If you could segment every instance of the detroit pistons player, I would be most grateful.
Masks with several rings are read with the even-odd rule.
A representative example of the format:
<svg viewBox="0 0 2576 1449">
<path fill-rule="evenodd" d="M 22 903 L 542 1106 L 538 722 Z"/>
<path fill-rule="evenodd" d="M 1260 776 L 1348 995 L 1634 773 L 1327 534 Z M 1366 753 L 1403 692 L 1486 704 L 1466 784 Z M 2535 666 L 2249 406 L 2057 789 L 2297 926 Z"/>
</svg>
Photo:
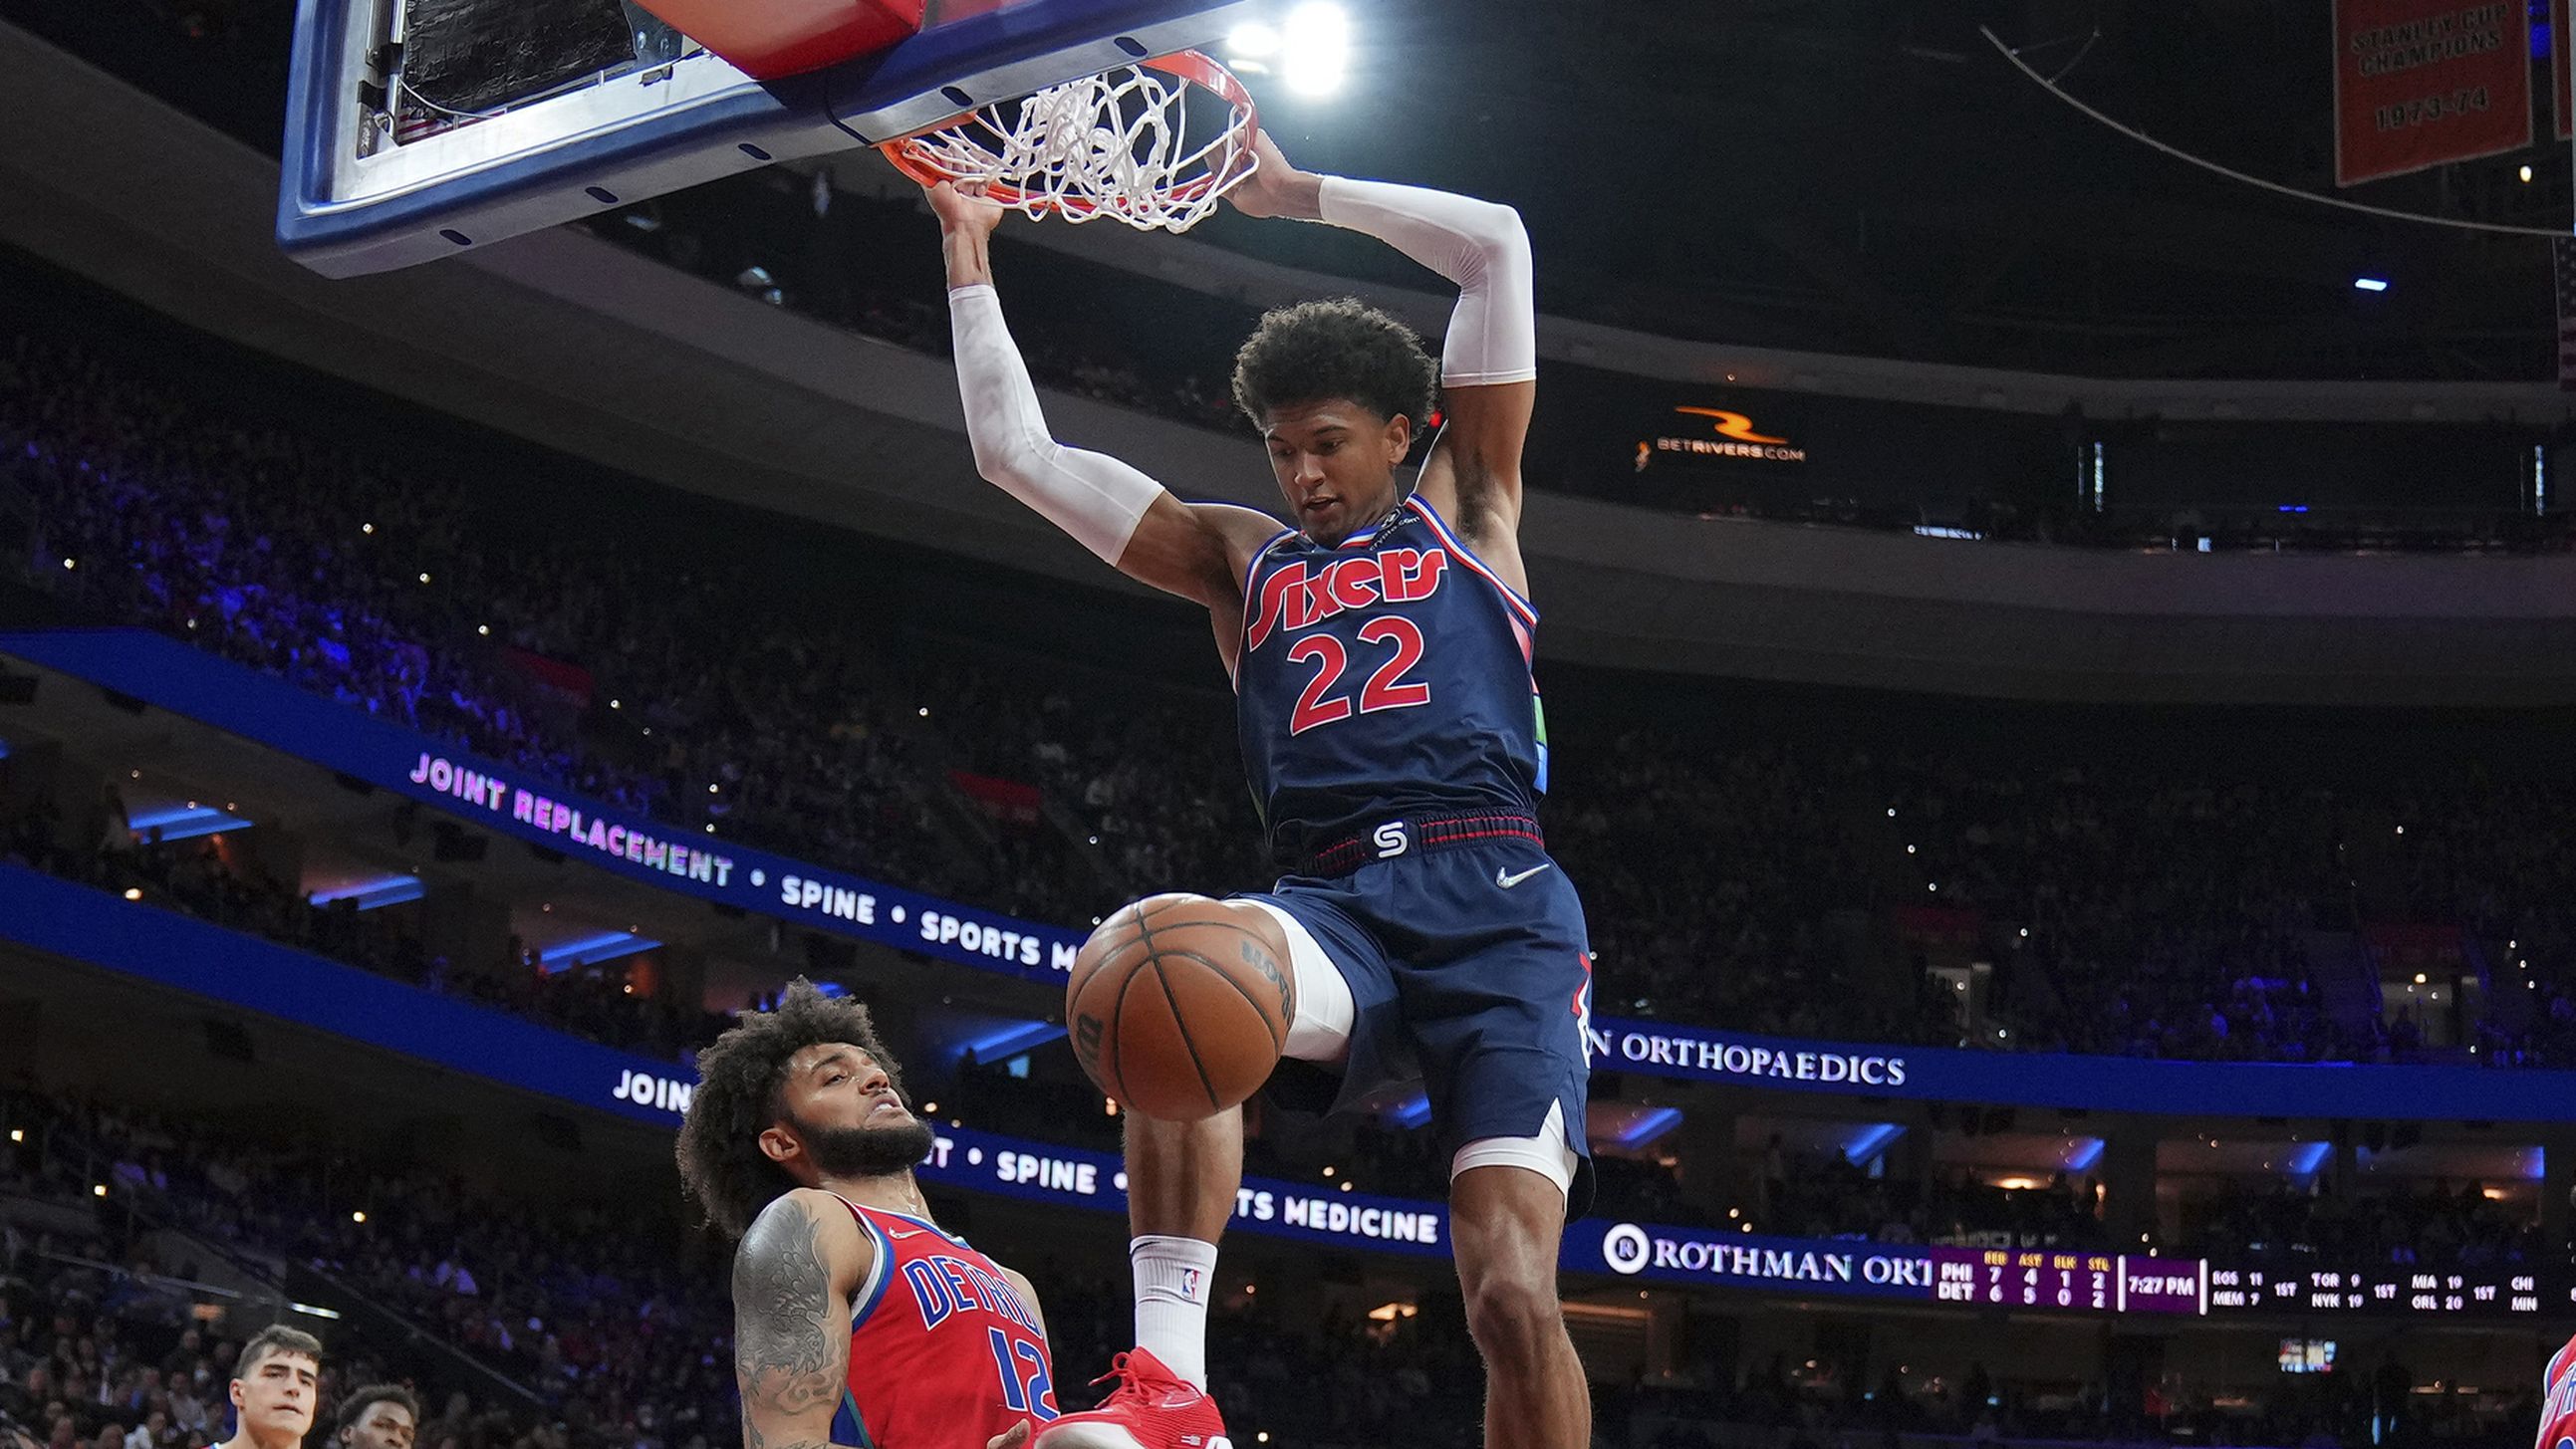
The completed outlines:
<svg viewBox="0 0 2576 1449">
<path fill-rule="evenodd" d="M 736 1366 L 747 1449 L 1016 1449 L 1036 1426 L 1058 1417 L 1043 1319 L 1030 1283 L 936 1226 L 912 1174 L 932 1147 L 933 1133 L 906 1107 L 892 1058 L 878 1041 L 864 1005 L 827 996 L 799 977 L 772 1012 L 746 1014 L 697 1057 L 702 1082 L 693 1096 L 675 1149 L 683 1184 L 712 1222 L 740 1241 L 733 1270 Z"/>
<path fill-rule="evenodd" d="M 1350 300 L 1273 311 L 1238 354 L 1234 395 L 1262 435 L 1290 522 L 1250 508 L 1183 502 L 1125 463 L 1054 442 L 999 307 L 987 246 L 1002 213 L 968 186 L 930 192 L 942 229 L 961 393 L 979 471 L 1129 576 L 1204 606 L 1239 700 L 1239 739 L 1282 878 L 1274 890 L 1221 905 L 1292 969 L 1293 1019 L 1274 1093 L 1347 1109 L 1396 1083 L 1422 1081 L 1451 1164 L 1453 1248 L 1471 1331 L 1488 1367 L 1486 1443 L 1498 1449 L 1582 1449 L 1590 1443 L 1590 1401 L 1554 1290 L 1565 1217 L 1589 1195 L 1584 1142 L 1588 942 L 1576 893 L 1545 852 L 1533 811 L 1546 774 L 1544 729 L 1531 676 L 1532 610 L 1518 543 L 1522 450 L 1535 399 L 1535 319 L 1529 246 L 1516 212 L 1441 192 L 1297 172 L 1264 134 L 1256 173 L 1229 197 L 1246 214 L 1319 221 L 1376 236 L 1460 286 L 1439 368 L 1396 320 Z M 1040 1429 L 1042 1449 L 1169 1449 L 1223 1434 L 1205 1390 L 1205 1303 L 1243 1169 L 1239 1110 L 1194 1123 L 1126 1117 L 1138 1347 L 1114 1368 L 1124 1382 L 1102 1409 Z M 1438 379 L 1448 420 L 1410 489 L 1399 476 Z"/>
<path fill-rule="evenodd" d="M 2539 1428 L 2534 1449 L 2576 1449 L 2576 1338 L 2559 1348 L 2546 1367 Z"/>
</svg>

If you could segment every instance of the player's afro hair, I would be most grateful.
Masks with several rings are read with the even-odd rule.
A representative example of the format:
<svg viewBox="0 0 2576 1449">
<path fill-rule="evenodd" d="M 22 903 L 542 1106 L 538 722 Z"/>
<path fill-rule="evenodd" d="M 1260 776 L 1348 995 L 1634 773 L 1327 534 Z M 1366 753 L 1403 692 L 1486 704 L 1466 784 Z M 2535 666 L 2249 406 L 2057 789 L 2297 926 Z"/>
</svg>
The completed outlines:
<svg viewBox="0 0 2576 1449">
<path fill-rule="evenodd" d="M 845 1043 L 860 1048 L 886 1073 L 899 1095 L 903 1090 L 899 1071 L 875 1032 L 868 1008 L 851 997 L 828 997 L 801 975 L 787 985 L 774 1011 L 746 1013 L 696 1057 L 701 1081 L 692 1096 L 674 1151 L 685 1192 L 729 1239 L 739 1239 L 764 1207 L 797 1184 L 758 1147 L 758 1136 L 785 1116 L 780 1091 L 788 1062 L 800 1050 L 823 1043 Z"/>
<path fill-rule="evenodd" d="M 1235 401 L 1256 426 L 1264 426 L 1278 408 L 1346 398 L 1384 417 L 1407 416 L 1419 426 L 1433 410 L 1438 368 L 1415 333 L 1397 319 L 1354 298 L 1306 302 L 1269 311 L 1237 354 L 1233 385 Z"/>
</svg>

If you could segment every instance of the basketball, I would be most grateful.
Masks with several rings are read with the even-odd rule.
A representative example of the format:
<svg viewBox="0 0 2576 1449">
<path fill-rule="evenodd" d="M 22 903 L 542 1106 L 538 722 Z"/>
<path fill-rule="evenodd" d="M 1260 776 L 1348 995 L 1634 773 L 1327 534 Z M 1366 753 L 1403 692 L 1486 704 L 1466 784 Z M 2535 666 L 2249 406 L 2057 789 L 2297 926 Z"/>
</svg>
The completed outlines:
<svg viewBox="0 0 2576 1449">
<path fill-rule="evenodd" d="M 1287 969 L 1267 941 L 1218 902 L 1194 895 L 1161 895 L 1123 907 L 1092 934 L 1080 950 L 1068 984 L 1067 1019 L 1078 1060 L 1095 1084 L 1125 1107 L 1160 1120 L 1191 1122 L 1246 1101 L 1272 1073 L 1285 1042 L 1292 1002 Z"/>
</svg>

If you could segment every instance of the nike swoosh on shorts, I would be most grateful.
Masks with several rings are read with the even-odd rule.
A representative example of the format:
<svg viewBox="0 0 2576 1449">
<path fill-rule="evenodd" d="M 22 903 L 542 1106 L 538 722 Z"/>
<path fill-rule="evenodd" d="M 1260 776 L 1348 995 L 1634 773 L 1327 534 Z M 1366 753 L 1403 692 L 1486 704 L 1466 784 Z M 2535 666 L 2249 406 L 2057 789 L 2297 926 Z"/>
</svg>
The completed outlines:
<svg viewBox="0 0 2576 1449">
<path fill-rule="evenodd" d="M 1495 880 L 1498 886 L 1505 889 L 1510 889 L 1538 874 L 1553 868 L 1551 863 L 1516 873 L 1508 873 L 1498 868 Z"/>
</svg>

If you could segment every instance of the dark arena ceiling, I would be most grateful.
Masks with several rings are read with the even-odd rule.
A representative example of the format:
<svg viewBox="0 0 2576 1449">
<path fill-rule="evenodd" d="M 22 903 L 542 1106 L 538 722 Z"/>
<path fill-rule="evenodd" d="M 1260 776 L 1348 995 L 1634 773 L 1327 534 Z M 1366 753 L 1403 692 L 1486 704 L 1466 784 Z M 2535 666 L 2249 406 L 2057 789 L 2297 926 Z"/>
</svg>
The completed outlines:
<svg viewBox="0 0 2576 1449">
<path fill-rule="evenodd" d="M 1980 32 L 1987 27 L 2070 95 L 2183 151 L 2284 186 L 2455 222 L 2565 230 L 2571 222 L 2568 148 L 2552 141 L 2547 62 L 2534 60 L 2535 144 L 2524 151 L 2335 192 L 2328 5 L 2322 0 L 1678 0 L 1370 0 L 1349 5 L 1361 51 L 1351 85 L 1324 101 L 1264 94 L 1265 115 L 1300 164 L 1481 192 L 1520 206 L 1540 249 L 1542 302 L 1552 312 L 1743 344 L 2112 376 L 2545 379 L 2553 367 L 2554 320 L 2547 239 L 2361 215 L 2210 175 L 2090 120 L 2012 65 Z M 0 13 L 274 151 L 292 0 L 0 0 Z M 1227 215 L 1198 235 L 1248 251 L 1358 276 L 1386 272 L 1378 250 L 1317 228 L 1257 227 Z M 2356 292 L 2359 275 L 2387 278 L 2386 293 Z"/>
<path fill-rule="evenodd" d="M 2289 187 L 2334 196 L 2329 6 L 2322 0 L 2058 0 L 1986 5 L 1939 0 L 1799 0 L 1661 5 L 1498 0 L 1475 6 L 1422 0 L 1367 7 L 1362 82 L 1327 105 L 1282 102 L 1267 113 L 1321 167 L 1416 175 L 1510 198 L 1531 219 L 1549 310 L 1740 343 L 2116 376 L 2547 378 L 2554 328 L 2547 239 L 2376 218 L 2265 192 L 2197 170 L 2090 120 L 2013 67 L 1979 32 L 1988 27 L 2070 95 L 2176 148 Z M 2568 150 L 2561 143 L 2353 189 L 2349 199 L 2448 219 L 2565 230 L 2569 224 Z M 1328 237 L 1230 226 L 1218 234 L 1267 250 L 1293 244 L 1351 270 L 1368 255 Z M 2551 136 L 2546 60 L 2534 62 L 2535 138 Z M 2353 290 L 2365 273 L 2393 283 L 2384 295 Z"/>
</svg>

